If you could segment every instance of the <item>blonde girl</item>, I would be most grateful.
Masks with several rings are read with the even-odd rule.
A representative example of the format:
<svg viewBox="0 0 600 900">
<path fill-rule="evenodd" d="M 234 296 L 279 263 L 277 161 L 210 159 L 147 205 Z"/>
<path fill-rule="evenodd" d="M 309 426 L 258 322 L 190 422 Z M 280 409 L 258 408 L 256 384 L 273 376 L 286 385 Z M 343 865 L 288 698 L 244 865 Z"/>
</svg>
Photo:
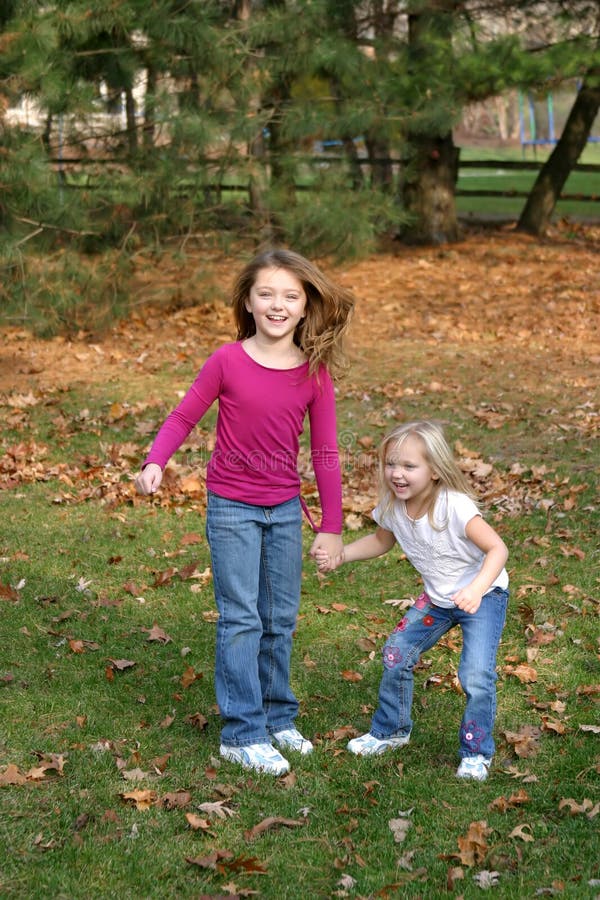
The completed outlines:
<svg viewBox="0 0 600 900">
<path fill-rule="evenodd" d="M 456 773 L 459 778 L 486 780 L 495 748 L 493 734 L 496 706 L 496 654 L 506 616 L 508 598 L 507 549 L 501 538 L 480 514 L 469 487 L 452 454 L 441 428 L 433 422 L 421 421 L 400 425 L 387 435 L 381 444 L 379 462 L 379 502 L 372 515 L 378 527 L 373 533 L 344 546 L 342 553 L 332 558 L 319 550 L 316 561 L 323 572 L 345 563 L 374 558 L 389 552 L 397 543 L 423 580 L 424 590 L 393 631 L 383 649 L 384 668 L 379 691 L 379 702 L 369 732 L 349 741 L 348 750 L 357 755 L 374 755 L 408 744 L 412 729 L 413 670 L 422 653 L 434 646 L 447 631 L 456 626 L 462 629 L 463 642 L 458 675 L 467 700 L 458 735 L 460 764 Z"/>
</svg>

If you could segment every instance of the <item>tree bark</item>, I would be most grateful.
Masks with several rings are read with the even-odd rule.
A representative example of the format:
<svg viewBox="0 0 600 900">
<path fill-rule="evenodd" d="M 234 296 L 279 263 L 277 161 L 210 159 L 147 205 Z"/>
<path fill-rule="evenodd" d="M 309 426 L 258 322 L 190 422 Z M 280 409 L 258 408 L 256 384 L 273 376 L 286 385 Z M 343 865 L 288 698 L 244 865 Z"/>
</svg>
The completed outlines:
<svg viewBox="0 0 600 900">
<path fill-rule="evenodd" d="M 411 221 L 398 236 L 407 243 L 428 244 L 450 243 L 459 239 L 460 231 L 456 213 L 455 188 L 458 172 L 459 149 L 454 144 L 450 121 L 441 119 L 437 135 L 431 127 L 416 126 L 409 129 L 406 136 L 407 162 L 401 187 L 402 204 Z M 419 10 L 408 16 L 408 44 L 410 65 L 417 83 L 422 81 L 434 48 L 439 66 L 440 53 L 451 59 L 453 16 L 458 6 L 457 0 L 427 0 L 419 5 Z M 432 68 L 437 64 L 431 59 Z"/>
<path fill-rule="evenodd" d="M 527 200 L 517 225 L 517 230 L 541 237 L 546 231 L 563 187 L 584 149 L 600 106 L 600 67 L 589 72 L 576 98 L 562 133 L 552 153 L 542 167 Z"/>
<path fill-rule="evenodd" d="M 423 136 L 411 140 L 414 156 L 414 163 L 408 165 L 403 185 L 403 203 L 412 220 L 401 235 L 403 242 L 418 244 L 439 244 L 452 242 L 460 239 L 460 230 L 456 215 L 455 188 L 458 170 L 459 150 L 454 144 L 452 133 L 439 138 Z"/>
</svg>

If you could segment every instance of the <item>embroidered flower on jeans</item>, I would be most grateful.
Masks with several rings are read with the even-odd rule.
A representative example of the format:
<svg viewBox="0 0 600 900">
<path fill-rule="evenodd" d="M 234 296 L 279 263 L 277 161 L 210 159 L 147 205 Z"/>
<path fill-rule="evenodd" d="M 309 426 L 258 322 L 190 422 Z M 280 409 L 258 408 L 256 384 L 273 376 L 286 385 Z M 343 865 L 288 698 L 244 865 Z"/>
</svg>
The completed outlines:
<svg viewBox="0 0 600 900">
<path fill-rule="evenodd" d="M 405 630 L 407 626 L 408 622 L 405 616 L 397 625 L 394 629 L 394 632 L 401 632 Z"/>
<path fill-rule="evenodd" d="M 391 645 L 386 645 L 383 649 L 383 663 L 386 668 L 391 668 L 398 664 L 402 661 L 402 655 L 398 647 Z"/>
<path fill-rule="evenodd" d="M 415 602 L 415 608 L 420 609 L 424 609 L 427 604 L 428 600 L 428 596 L 424 593 L 419 596 Z"/>
<path fill-rule="evenodd" d="M 485 735 L 485 731 L 477 725 L 474 721 L 471 721 L 461 726 L 460 739 L 471 750 L 477 752 L 480 747 Z"/>
<path fill-rule="evenodd" d="M 426 615 L 423 619 L 423 623 L 425 626 L 429 626 L 433 625 L 435 620 L 434 619 L 431 615 Z"/>
</svg>

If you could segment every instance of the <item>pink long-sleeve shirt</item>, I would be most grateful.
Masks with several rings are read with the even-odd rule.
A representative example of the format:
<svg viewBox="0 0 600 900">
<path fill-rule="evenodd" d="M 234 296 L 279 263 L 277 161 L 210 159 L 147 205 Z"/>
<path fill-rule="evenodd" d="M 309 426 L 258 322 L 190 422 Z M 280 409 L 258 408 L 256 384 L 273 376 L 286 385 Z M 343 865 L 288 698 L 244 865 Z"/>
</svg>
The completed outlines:
<svg viewBox="0 0 600 900">
<path fill-rule="evenodd" d="M 258 363 L 247 354 L 240 341 L 223 345 L 207 359 L 183 400 L 169 415 L 160 429 L 144 464 L 155 463 L 163 468 L 215 400 L 219 401 L 215 447 L 207 467 L 206 483 L 209 490 L 220 496 L 254 505 L 273 506 L 286 501 L 300 494 L 300 478 L 297 466 L 299 443 L 307 411 L 309 416 L 311 456 L 322 508 L 320 531 L 339 534 L 342 530 L 341 475 L 337 443 L 334 387 L 329 373 L 323 366 L 317 377 L 309 374 L 308 363 L 286 370 L 268 368 Z"/>
</svg>

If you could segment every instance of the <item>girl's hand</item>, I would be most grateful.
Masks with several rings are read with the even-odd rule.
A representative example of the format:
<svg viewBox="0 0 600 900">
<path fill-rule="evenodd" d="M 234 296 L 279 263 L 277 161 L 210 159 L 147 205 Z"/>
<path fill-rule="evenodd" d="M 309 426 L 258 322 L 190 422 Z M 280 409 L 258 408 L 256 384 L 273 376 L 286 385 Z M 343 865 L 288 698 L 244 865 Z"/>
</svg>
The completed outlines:
<svg viewBox="0 0 600 900">
<path fill-rule="evenodd" d="M 331 557 L 323 550 L 316 551 L 315 558 L 319 572 L 324 572 L 333 571 L 341 565 L 344 561 L 344 552 L 342 548 L 342 552 L 336 556 Z"/>
<path fill-rule="evenodd" d="M 343 544 L 341 535 L 337 534 L 321 532 L 316 537 L 310 551 L 310 555 L 313 559 L 317 560 L 317 553 L 321 552 L 325 554 L 329 557 L 335 557 L 342 553 L 343 549 Z"/>
<path fill-rule="evenodd" d="M 482 596 L 480 593 L 472 589 L 471 584 L 454 593 L 450 598 L 458 608 L 470 614 L 476 613 L 481 604 Z"/>
<path fill-rule="evenodd" d="M 160 466 L 154 463 L 150 463 L 135 477 L 135 486 L 137 491 L 144 495 L 154 494 L 158 489 L 162 481 L 163 472 Z"/>
</svg>

